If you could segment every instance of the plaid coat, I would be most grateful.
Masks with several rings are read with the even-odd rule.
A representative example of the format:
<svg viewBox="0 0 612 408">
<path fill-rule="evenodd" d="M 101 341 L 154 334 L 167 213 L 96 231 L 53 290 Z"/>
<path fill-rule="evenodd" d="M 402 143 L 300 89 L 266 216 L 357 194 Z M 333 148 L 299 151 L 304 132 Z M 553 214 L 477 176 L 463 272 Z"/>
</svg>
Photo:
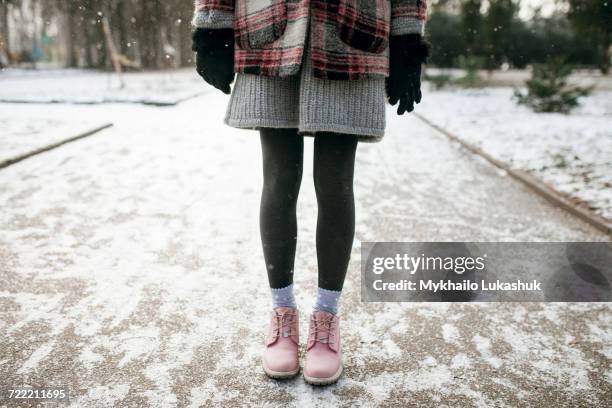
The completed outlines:
<svg viewBox="0 0 612 408">
<path fill-rule="evenodd" d="M 388 46 L 389 36 L 423 32 L 427 8 L 426 0 L 195 0 L 196 8 L 193 25 L 203 28 L 233 28 L 235 35 L 235 72 L 270 76 L 282 76 L 295 75 L 299 70 L 308 34 L 311 50 L 314 76 L 318 78 L 342 80 L 355 80 L 371 76 L 388 76 L 389 66 Z"/>
</svg>

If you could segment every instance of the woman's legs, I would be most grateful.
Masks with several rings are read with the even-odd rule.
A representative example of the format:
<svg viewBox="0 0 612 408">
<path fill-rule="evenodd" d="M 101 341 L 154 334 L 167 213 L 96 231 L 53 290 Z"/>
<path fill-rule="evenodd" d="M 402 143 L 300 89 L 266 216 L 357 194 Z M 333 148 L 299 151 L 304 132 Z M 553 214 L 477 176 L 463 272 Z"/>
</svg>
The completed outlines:
<svg viewBox="0 0 612 408">
<path fill-rule="evenodd" d="M 263 368 L 267 375 L 273 378 L 291 378 L 299 372 L 299 318 L 293 294 L 293 273 L 297 236 L 296 207 L 302 175 L 303 159 L 303 137 L 297 133 L 297 129 L 277 129 L 267 128 L 260 131 L 263 161 L 264 180 L 260 208 L 260 231 L 267 272 L 272 293 L 273 307 L 262 360 Z"/>
<path fill-rule="evenodd" d="M 347 135 L 321 133 L 314 140 L 314 179 L 318 205 L 316 243 L 319 274 L 318 281 L 319 290 L 316 309 L 335 313 L 346 274 L 352 248 L 355 225 L 355 214 L 353 190 L 353 178 L 357 139 Z M 260 211 L 260 229 L 269 282 L 274 298 L 274 307 L 283 306 L 295 307 L 292 287 L 297 233 L 296 206 L 301 182 L 303 163 L 303 137 L 294 129 L 277 129 L 265 128 L 260 131 L 263 159 L 264 182 Z"/>
<path fill-rule="evenodd" d="M 297 129 L 280 129 L 264 128 L 259 131 L 262 149 L 264 182 L 262 193 L 260 211 L 260 231 L 269 284 L 272 289 L 274 307 L 284 306 L 295 307 L 292 288 L 294 263 L 297 237 L 296 205 L 301 182 L 303 165 L 303 136 L 297 134 Z"/>
<path fill-rule="evenodd" d="M 304 378 L 309 384 L 322 385 L 335 383 L 342 372 L 342 342 L 340 336 L 340 321 L 337 315 L 338 303 L 346 274 L 352 247 L 355 225 L 355 214 L 353 190 L 353 177 L 357 140 L 354 136 L 324 133 L 317 135 L 315 140 L 314 157 L 314 177 L 318 206 L 316 242 L 319 274 L 318 281 L 319 285 L 316 305 L 310 319 L 308 342 L 304 370 Z"/>
<path fill-rule="evenodd" d="M 357 144 L 357 139 L 348 135 L 322 133 L 315 138 L 314 149 L 314 181 L 318 204 L 318 213 L 316 239 L 318 266 L 318 282 L 319 290 L 316 309 L 336 314 L 337 305 L 346 274 L 352 248 L 355 226 L 355 211 L 353 189 L 354 166 Z"/>
</svg>

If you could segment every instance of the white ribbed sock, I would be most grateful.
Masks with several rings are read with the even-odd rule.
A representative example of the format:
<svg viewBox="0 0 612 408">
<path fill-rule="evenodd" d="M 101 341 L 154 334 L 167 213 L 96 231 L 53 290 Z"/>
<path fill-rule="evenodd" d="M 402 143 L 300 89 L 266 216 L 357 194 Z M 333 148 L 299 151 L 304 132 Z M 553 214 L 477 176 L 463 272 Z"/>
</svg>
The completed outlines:
<svg viewBox="0 0 612 408">
<path fill-rule="evenodd" d="M 296 308 L 295 298 L 293 292 L 293 283 L 285 287 L 276 289 L 275 288 L 271 288 L 273 308 L 282 307 L 289 307 Z"/>
<path fill-rule="evenodd" d="M 338 310 L 338 305 L 342 291 L 337 291 L 324 289 L 319 287 L 317 295 L 317 302 L 315 306 L 315 310 L 324 311 L 334 314 L 337 314 Z"/>
</svg>

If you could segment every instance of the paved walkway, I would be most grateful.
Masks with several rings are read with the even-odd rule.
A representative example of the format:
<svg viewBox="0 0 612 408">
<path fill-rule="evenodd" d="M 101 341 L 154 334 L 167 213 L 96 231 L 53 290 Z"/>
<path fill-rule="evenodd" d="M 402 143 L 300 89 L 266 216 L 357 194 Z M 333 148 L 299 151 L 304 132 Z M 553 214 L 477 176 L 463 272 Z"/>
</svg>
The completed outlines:
<svg viewBox="0 0 612 408">
<path fill-rule="evenodd" d="M 286 382 L 270 381 L 259 367 L 261 344 L 269 303 L 258 233 L 258 204 L 261 181 L 259 140 L 254 132 L 233 130 L 221 124 L 227 97 L 211 93 L 172 108 L 129 106 L 57 106 L 50 109 L 73 109 L 75 115 L 96 113 L 116 123 L 112 129 L 0 170 L 0 379 L 10 384 L 69 384 L 73 392 L 72 407 L 255 405 L 308 406 L 312 405 L 491 406 L 603 406 L 612 391 L 612 316 L 610 304 L 365 304 L 359 302 L 359 242 L 377 240 L 565 241 L 576 240 L 609 240 L 587 225 L 554 208 L 516 182 L 452 144 L 413 117 L 388 116 L 389 132 L 383 144 L 359 146 L 356 181 L 358 228 L 342 309 L 346 372 L 336 386 L 312 389 L 299 378 Z M 300 224 L 296 272 L 297 299 L 304 313 L 310 309 L 316 286 L 314 239 L 316 204 L 312 182 L 312 142 L 309 138 L 299 210 Z"/>
</svg>

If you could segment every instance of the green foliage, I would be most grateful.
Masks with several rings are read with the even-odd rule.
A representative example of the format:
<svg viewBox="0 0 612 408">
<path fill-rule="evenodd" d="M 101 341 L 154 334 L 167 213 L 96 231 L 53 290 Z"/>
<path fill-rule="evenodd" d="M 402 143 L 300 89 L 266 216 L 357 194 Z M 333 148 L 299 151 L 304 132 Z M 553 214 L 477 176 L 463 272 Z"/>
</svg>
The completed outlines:
<svg viewBox="0 0 612 408">
<path fill-rule="evenodd" d="M 597 45 L 599 53 L 599 64 L 602 72 L 607 73 L 610 67 L 610 47 L 612 40 L 612 1 L 608 0 L 569 0 L 570 7 L 568 17 L 576 29 L 584 35 L 588 37 Z"/>
<path fill-rule="evenodd" d="M 470 56 L 460 56 L 458 59 L 460 67 L 464 70 L 464 75 L 457 79 L 453 79 L 451 75 L 446 74 L 430 75 L 426 75 L 425 79 L 433 85 L 434 89 L 439 90 L 449 86 L 456 86 L 468 88 L 474 88 L 482 86 L 482 81 L 479 75 L 479 70 L 483 68 L 484 64 L 484 60 L 482 57 Z"/>
<path fill-rule="evenodd" d="M 461 12 L 463 35 L 465 39 L 466 47 L 467 54 L 480 54 L 482 51 L 483 25 L 484 25 L 483 16 L 481 12 L 482 0 L 465 0 L 462 5 Z"/>
<path fill-rule="evenodd" d="M 430 16 L 426 26 L 428 39 L 431 45 L 431 55 L 429 62 L 434 65 L 440 67 L 453 67 L 458 57 L 464 53 L 466 48 L 463 36 L 457 34 L 461 32 L 461 20 L 459 16 L 443 12 L 434 12 Z"/>
<path fill-rule="evenodd" d="M 515 25 L 512 35 L 515 46 L 511 47 L 508 59 L 512 65 L 521 68 L 527 64 L 538 63 L 545 63 L 552 58 L 563 58 L 568 63 L 580 65 L 596 65 L 598 61 L 597 47 L 586 37 L 575 32 L 572 27 L 566 15 L 557 14 L 546 18 L 536 17 L 528 24 L 523 23 Z"/>
<path fill-rule="evenodd" d="M 485 64 L 484 58 L 471 55 L 472 56 L 461 56 L 458 61 L 460 66 L 465 72 L 464 76 L 454 81 L 455 84 L 464 87 L 471 88 L 478 87 L 482 85 L 482 81 L 479 75 L 479 70 L 483 68 Z"/>
<path fill-rule="evenodd" d="M 536 112 L 551 112 L 568 113 L 574 108 L 579 106 L 579 98 L 590 94 L 592 88 L 587 88 L 568 85 L 568 78 L 574 68 L 558 57 L 550 60 L 547 64 L 535 64 L 531 79 L 526 82 L 527 90 L 526 94 L 519 91 L 515 91 L 514 96 L 518 103 L 529 107 Z"/>
<path fill-rule="evenodd" d="M 509 26 L 501 30 L 503 39 L 491 58 L 486 44 L 492 44 L 487 38 L 488 34 L 484 27 L 484 15 L 474 16 L 476 0 L 465 0 L 460 16 L 443 11 L 433 11 L 426 27 L 428 39 L 432 44 L 432 53 L 429 63 L 439 67 L 458 67 L 460 55 L 471 55 L 487 58 L 488 67 L 496 67 L 496 63 L 507 62 L 513 67 L 523 68 L 530 64 L 547 62 L 550 58 L 563 58 L 569 63 L 579 65 L 597 65 L 601 59 L 597 43 L 588 36 L 575 31 L 566 15 L 558 14 L 544 18 L 537 16 L 529 21 L 514 18 Z M 469 12 L 470 16 L 466 17 L 464 12 Z M 477 26 L 482 27 L 478 32 Z"/>
<path fill-rule="evenodd" d="M 487 63 L 487 69 L 493 69 L 498 68 L 509 53 L 509 49 L 513 43 L 512 40 L 512 27 L 517 24 L 517 20 L 518 6 L 515 0 L 490 0 L 488 12 L 485 19 L 485 36 Z"/>
<path fill-rule="evenodd" d="M 447 87 L 452 83 L 452 79 L 451 75 L 445 74 L 440 74 L 436 75 L 425 75 L 425 80 L 430 81 L 436 91 Z"/>
</svg>

